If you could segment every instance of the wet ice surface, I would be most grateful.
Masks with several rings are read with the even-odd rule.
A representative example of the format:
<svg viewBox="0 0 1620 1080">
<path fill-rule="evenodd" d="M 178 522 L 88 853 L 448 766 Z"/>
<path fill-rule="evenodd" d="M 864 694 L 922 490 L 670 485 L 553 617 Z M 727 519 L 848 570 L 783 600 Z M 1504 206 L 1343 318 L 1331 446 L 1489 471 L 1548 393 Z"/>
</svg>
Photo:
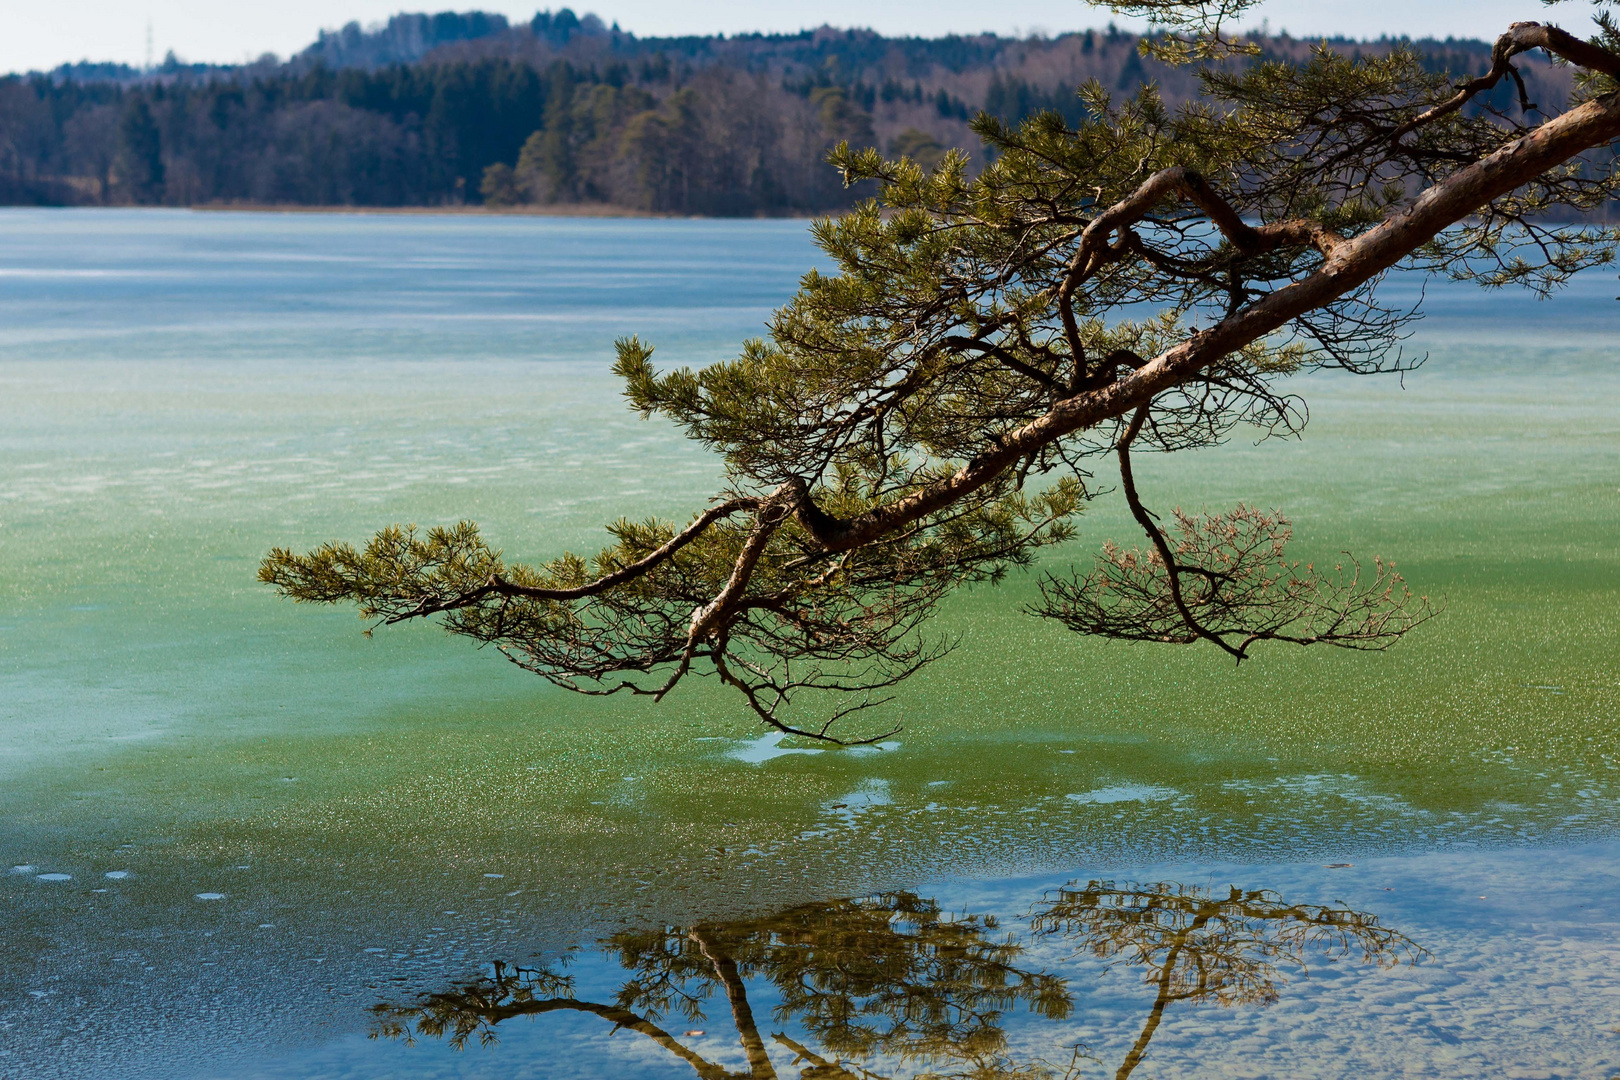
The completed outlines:
<svg viewBox="0 0 1620 1080">
<path fill-rule="evenodd" d="M 1269 891 L 1287 905 L 1320 905 L 1370 914 L 1425 952 L 1388 968 L 1362 962 L 1357 948 L 1341 955 L 1306 949 L 1308 973 L 1285 961 L 1274 964 L 1275 1005 L 1170 1002 L 1136 1075 L 1158 1077 L 1609 1077 L 1620 1064 L 1620 914 L 1611 899 L 1620 892 L 1620 843 L 1576 848 L 1466 851 L 1364 860 L 1347 869 L 1329 870 L 1320 865 L 1156 864 L 1086 868 L 1072 874 L 978 882 L 940 882 L 918 890 L 954 916 L 997 914 L 1000 928 L 1026 945 L 1015 966 L 1061 975 L 1074 999 L 1068 1019 L 1048 1020 L 1015 1005 L 1004 1018 L 1006 1061 L 1067 1064 L 1077 1042 L 1092 1059 L 1077 1075 L 1113 1075 L 1143 1031 L 1156 997 L 1139 966 L 1104 963 L 1062 936 L 1032 939 L 1025 916 L 1065 883 L 1097 881 L 1125 889 L 1169 882 L 1219 898 L 1231 887 Z M 456 1053 L 442 1040 L 418 1035 L 414 1047 L 357 1032 L 244 1068 L 208 1067 L 185 1075 L 229 1077 L 490 1077 L 617 1078 L 690 1076 L 692 1067 L 646 1037 L 591 1015 L 551 1013 L 496 1024 L 497 1043 Z M 723 997 L 711 996 L 701 1018 L 677 1013 L 663 1027 L 704 1032 L 680 1040 L 709 1061 L 746 1074 L 747 1064 Z M 585 947 L 568 964 L 576 1000 L 611 1001 L 627 974 L 618 959 Z M 757 975 L 746 986 L 761 1027 L 817 1049 L 802 1023 L 773 1012 L 781 998 Z M 924 1066 L 880 1057 L 862 1060 L 883 1076 L 915 1076 Z M 782 1043 L 769 1043 L 780 1076 L 798 1075 Z M 414 999 L 382 992 L 377 1000 L 397 1004 Z M 449 991 L 460 979 L 448 977 L 438 991 Z"/>
<path fill-rule="evenodd" d="M 744 740 L 738 745 L 727 751 L 727 756 L 747 764 L 761 764 L 779 757 L 798 754 L 817 754 L 825 752 L 818 748 L 792 746 L 784 747 L 780 745 L 787 737 L 785 733 L 773 731 L 754 739 Z"/>
<path fill-rule="evenodd" d="M 1140 1035 L 1156 994 L 1139 965 L 1102 962 L 1072 939 L 1031 936 L 1031 908 L 1072 882 L 1140 893 L 1163 884 L 1209 897 L 1266 890 L 1287 909 L 1315 905 L 1372 916 L 1424 954 L 1383 970 L 1352 949 L 1339 956 L 1305 948 L 1308 973 L 1274 957 L 1274 1006 L 1170 1003 L 1137 1077 L 1610 1077 L 1620 1063 L 1620 841 L 1568 847 L 1460 849 L 1332 863 L 1098 861 L 1060 873 L 980 880 L 948 877 L 911 886 L 953 920 L 990 915 L 1023 948 L 1013 965 L 1063 977 L 1074 1006 L 1061 1022 L 1033 1016 L 1020 1004 L 1005 1010 L 1006 1057 L 1014 1062 L 1064 1062 L 1076 1043 L 1100 1063 L 1077 1075 L 1112 1075 Z M 597 911 L 584 926 L 523 872 L 492 879 L 475 864 L 441 894 L 456 903 L 410 899 L 394 908 L 331 888 L 302 892 L 245 886 L 215 902 L 197 903 L 196 885 L 163 881 L 159 867 L 119 881 L 105 898 L 79 883 L 46 883 L 29 874 L 4 878 L 9 911 L 25 902 L 79 928 L 37 965 L 8 963 L 0 997 L 0 1075 L 47 1079 L 93 1075 L 190 1078 L 595 1077 L 606 1079 L 691 1075 L 690 1068 L 641 1035 L 580 1014 L 519 1017 L 496 1025 L 497 1044 L 456 1054 L 440 1039 L 419 1035 L 414 1046 L 367 1038 L 376 1004 L 406 1006 L 488 975 L 495 961 L 538 968 L 564 954 L 578 1000 L 612 1001 L 626 975 L 616 950 L 605 957 L 592 943 L 619 930 L 676 925 L 635 915 L 633 904 Z M 712 995 L 702 1017 L 666 1016 L 666 1029 L 705 1031 L 687 1041 L 709 1059 L 738 1070 L 747 1067 L 722 999 Z M 845 794 L 827 816 L 843 832 L 889 809 L 883 787 L 868 785 Z M 811 1046 L 802 1018 L 776 1019 L 777 994 L 756 974 L 747 987 L 761 1024 Z M 867 1062 L 879 1076 L 913 1077 L 923 1065 L 877 1058 Z M 718 926 L 779 910 L 745 905 L 714 917 Z M 797 1076 L 786 1053 L 775 1055 L 780 1076 Z M 803 887 L 796 903 L 837 898 Z M 854 826 L 842 815 L 864 794 Z"/>
<path fill-rule="evenodd" d="M 830 752 L 750 728 L 728 702 L 682 697 L 655 711 L 560 705 L 504 666 L 424 630 L 360 644 L 352 618 L 283 606 L 251 582 L 267 546 L 362 538 L 387 521 L 479 519 L 517 558 L 592 549 L 615 514 L 684 516 L 714 493 L 715 464 L 664 428 L 627 415 L 606 369 L 616 335 L 647 332 L 670 365 L 732 356 L 812 260 L 801 223 L 463 221 L 3 211 L 10 239 L 0 292 L 0 563 L 0 686 L 0 975 L 0 1077 L 691 1076 L 661 1048 L 589 1016 L 509 1021 L 492 1051 L 365 1041 L 372 1005 L 445 990 L 502 961 L 531 964 L 609 932 L 914 885 L 954 911 L 997 913 L 1012 934 L 1035 896 L 1072 872 L 1086 879 L 1250 888 L 1372 912 L 1432 952 L 1433 962 L 1381 971 L 1344 959 L 1289 977 L 1273 1008 L 1172 1005 L 1137 1076 L 1613 1076 L 1615 846 L 1558 847 L 1620 828 L 1620 756 L 1613 737 L 1617 390 L 1611 274 L 1541 305 L 1434 287 L 1420 347 L 1451 350 L 1403 385 L 1343 384 L 1302 443 L 1244 448 L 1163 482 L 1167 499 L 1279 498 L 1325 541 L 1399 552 L 1413 581 L 1441 582 L 1453 607 L 1434 633 L 1382 658 L 1254 662 L 1239 678 L 1196 654 L 1082 649 L 980 605 L 940 626 L 979 633 L 942 682 L 908 688 L 905 743 Z M 1009 1010 L 1009 1053 L 1064 1064 L 1078 1041 L 1113 1075 L 1153 999 L 1137 972 L 1075 960 L 1047 942 L 1028 957 L 1069 977 L 1077 1008 L 1062 1026 Z M 691 1044 L 733 1069 L 744 1063 L 724 1013 L 710 1009 Z M 612 995 L 623 972 L 588 948 L 576 955 L 580 994 Z M 58 767 L 64 777 L 31 802 L 19 780 Z"/>
<path fill-rule="evenodd" d="M 1107 804 L 1125 802 L 1148 802 L 1173 798 L 1178 794 L 1175 789 L 1150 785 L 1132 784 L 1123 784 L 1067 795 L 1068 800 L 1082 804 Z"/>
</svg>

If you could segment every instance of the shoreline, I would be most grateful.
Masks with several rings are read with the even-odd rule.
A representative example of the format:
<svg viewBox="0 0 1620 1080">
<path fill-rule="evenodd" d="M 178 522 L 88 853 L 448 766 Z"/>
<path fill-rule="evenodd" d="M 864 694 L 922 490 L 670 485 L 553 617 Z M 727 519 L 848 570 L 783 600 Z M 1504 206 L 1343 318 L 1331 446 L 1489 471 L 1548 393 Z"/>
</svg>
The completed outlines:
<svg viewBox="0 0 1620 1080">
<path fill-rule="evenodd" d="M 530 204 L 506 207 L 489 207 L 481 205 L 395 206 L 235 202 L 210 202 L 180 206 L 141 204 L 99 204 L 43 205 L 28 203 L 0 203 L 0 210 L 179 210 L 208 213 L 319 214 L 323 215 L 410 216 L 531 217 L 570 219 L 621 219 L 711 221 L 812 221 L 821 217 L 837 217 L 848 211 L 795 212 L 772 215 L 707 215 L 664 212 L 600 203 L 568 204 Z M 1554 214 L 1531 219 L 1539 223 L 1590 226 L 1612 225 L 1620 216 L 1606 207 L 1584 216 Z"/>
<path fill-rule="evenodd" d="M 198 212 L 284 213 L 392 215 L 516 216 L 643 218 L 675 218 L 681 216 L 607 204 L 563 204 L 529 205 L 493 208 L 481 205 L 399 206 L 317 205 L 291 203 L 209 202 L 188 205 L 185 209 Z"/>
<path fill-rule="evenodd" d="M 194 212 L 223 213 L 237 212 L 246 213 L 478 216 L 501 217 L 607 218 L 677 220 L 808 220 L 815 215 L 802 212 L 764 217 L 749 216 L 732 218 L 707 215 L 690 215 L 653 211 L 601 203 L 567 204 L 532 204 L 504 207 L 489 207 L 481 205 L 401 206 L 313 205 L 276 203 L 212 202 L 191 205 L 183 208 Z M 138 209 L 143 207 L 118 207 L 122 209 Z"/>
</svg>

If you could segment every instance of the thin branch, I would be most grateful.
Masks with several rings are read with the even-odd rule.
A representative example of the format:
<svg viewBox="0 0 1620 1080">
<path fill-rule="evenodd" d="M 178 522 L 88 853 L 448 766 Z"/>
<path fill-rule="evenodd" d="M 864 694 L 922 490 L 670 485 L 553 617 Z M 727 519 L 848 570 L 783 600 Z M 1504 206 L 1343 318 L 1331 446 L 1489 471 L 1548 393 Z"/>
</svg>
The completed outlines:
<svg viewBox="0 0 1620 1080">
<path fill-rule="evenodd" d="M 1504 75 L 1510 75 L 1518 85 L 1521 103 L 1527 113 L 1531 108 L 1522 78 L 1510 62 L 1514 56 L 1538 48 L 1580 67 L 1620 79 L 1620 57 L 1600 47 L 1576 38 L 1559 28 L 1534 22 L 1513 23 L 1508 32 L 1500 36 L 1492 48 L 1492 68 L 1484 75 L 1463 84 L 1452 98 L 1421 113 L 1396 129 L 1389 141 L 1394 145 L 1411 132 L 1459 109 L 1478 94 L 1495 87 Z"/>
<path fill-rule="evenodd" d="M 586 585 L 567 589 L 551 589 L 516 585 L 493 573 L 485 585 L 443 601 L 426 595 L 416 607 L 383 620 L 386 625 L 472 606 L 491 596 L 514 597 L 560 601 L 583 599 L 600 594 L 616 586 L 639 577 L 667 560 L 698 537 L 715 522 L 740 511 L 757 509 L 761 503 L 757 498 L 734 499 L 707 509 L 684 530 L 645 557 Z"/>
<path fill-rule="evenodd" d="M 1117 450 L 1124 494 L 1133 516 L 1148 536 L 1159 554 L 1165 568 L 1170 595 L 1184 623 L 1194 634 L 1217 645 L 1240 663 L 1246 658 L 1244 650 L 1230 645 L 1220 636 L 1207 629 L 1191 612 L 1182 593 L 1179 567 L 1167 541 L 1151 515 L 1141 502 L 1136 487 L 1128 448 L 1139 432 L 1148 414 L 1148 406 L 1138 409 L 1126 431 L 1117 444 Z"/>
</svg>

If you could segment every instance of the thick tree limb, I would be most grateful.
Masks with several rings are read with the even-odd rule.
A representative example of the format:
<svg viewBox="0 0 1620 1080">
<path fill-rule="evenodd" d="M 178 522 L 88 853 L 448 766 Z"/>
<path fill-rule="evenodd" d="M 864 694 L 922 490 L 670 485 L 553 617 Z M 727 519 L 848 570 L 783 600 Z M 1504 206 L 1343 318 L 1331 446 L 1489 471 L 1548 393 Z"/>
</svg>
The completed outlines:
<svg viewBox="0 0 1620 1080">
<path fill-rule="evenodd" d="M 710 935 L 699 929 L 689 930 L 689 936 L 712 966 L 716 977 L 724 988 L 732 1015 L 750 1067 L 750 1074 L 753 1080 L 776 1080 L 777 1076 L 756 1023 L 744 983 L 735 960 L 724 952 Z"/>
<path fill-rule="evenodd" d="M 660 700 L 677 684 L 687 671 L 699 645 L 712 637 L 744 595 L 753 573 L 773 534 L 790 512 L 792 488 L 780 488 L 758 509 L 758 522 L 739 554 L 727 584 L 711 602 L 696 609 L 693 613 L 688 632 L 686 647 L 676 670 L 656 696 Z M 714 650 L 718 654 L 725 650 L 722 644 Z"/>
</svg>

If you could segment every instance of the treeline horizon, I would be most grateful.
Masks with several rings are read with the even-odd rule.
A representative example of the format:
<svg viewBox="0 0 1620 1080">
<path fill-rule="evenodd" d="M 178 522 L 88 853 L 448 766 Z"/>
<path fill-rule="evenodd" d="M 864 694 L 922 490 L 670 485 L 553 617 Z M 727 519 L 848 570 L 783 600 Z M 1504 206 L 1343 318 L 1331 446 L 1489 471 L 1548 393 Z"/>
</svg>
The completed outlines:
<svg viewBox="0 0 1620 1080">
<path fill-rule="evenodd" d="M 823 158 L 841 140 L 931 164 L 957 146 L 982 166 L 982 153 L 968 123 L 981 111 L 1011 123 L 1050 109 L 1073 124 L 1083 115 L 1077 88 L 1092 79 L 1122 97 L 1152 83 L 1172 108 L 1197 97 L 1189 72 L 1141 56 L 1138 37 L 1112 27 L 1047 37 L 888 38 L 869 31 L 824 29 L 795 34 L 641 39 L 565 8 L 518 25 L 485 13 L 399 16 L 370 33 L 354 25 L 326 34 L 297 57 L 231 67 L 184 64 L 172 56 L 151 72 L 91 63 L 0 79 L 0 205 L 208 205 L 212 204 L 395 207 L 602 205 L 647 212 L 720 217 L 839 211 L 868 193 L 847 189 Z M 1451 40 L 1409 43 L 1432 69 L 1467 78 L 1489 69 L 1489 43 Z M 1532 100 L 1561 104 L 1570 91 L 1569 71 L 1526 56 L 1520 60 Z M 1275 36 L 1258 39 L 1262 60 L 1303 63 L 1313 42 Z M 1401 43 L 1332 41 L 1345 53 L 1379 53 Z M 1506 80 L 1484 107 L 1517 108 Z"/>
</svg>

